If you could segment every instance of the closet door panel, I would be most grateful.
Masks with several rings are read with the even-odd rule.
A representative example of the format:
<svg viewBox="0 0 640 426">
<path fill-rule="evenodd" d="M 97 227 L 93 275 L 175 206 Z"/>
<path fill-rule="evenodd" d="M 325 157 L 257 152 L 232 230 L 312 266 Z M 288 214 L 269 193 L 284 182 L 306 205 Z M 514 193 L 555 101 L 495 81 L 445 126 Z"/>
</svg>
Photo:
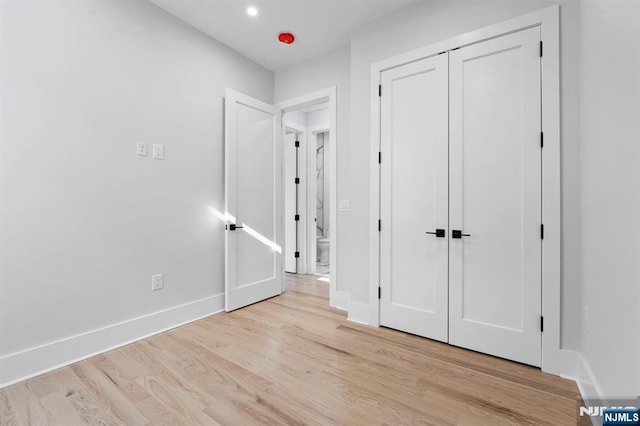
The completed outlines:
<svg viewBox="0 0 640 426">
<path fill-rule="evenodd" d="M 381 126 L 381 283 L 380 320 L 383 325 L 442 341 L 447 341 L 448 304 L 447 299 L 447 239 L 426 233 L 447 228 L 448 189 L 447 162 L 448 149 L 447 100 L 448 62 L 447 53 L 382 72 Z"/>
<path fill-rule="evenodd" d="M 541 365 L 541 336 L 539 327 L 541 307 L 541 209 L 540 84 L 539 29 L 537 27 L 452 51 L 450 58 L 450 228 L 469 235 L 450 239 L 450 343 L 532 365 Z"/>
</svg>

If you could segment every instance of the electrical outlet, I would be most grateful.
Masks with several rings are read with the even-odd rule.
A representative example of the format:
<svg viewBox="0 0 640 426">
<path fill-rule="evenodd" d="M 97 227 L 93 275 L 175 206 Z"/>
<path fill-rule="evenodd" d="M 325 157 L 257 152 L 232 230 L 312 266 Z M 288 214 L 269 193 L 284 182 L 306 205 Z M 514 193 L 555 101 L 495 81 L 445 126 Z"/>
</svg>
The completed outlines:
<svg viewBox="0 0 640 426">
<path fill-rule="evenodd" d="M 137 155 L 146 157 L 147 155 L 147 144 L 143 142 L 138 142 L 137 145 Z"/>
<path fill-rule="evenodd" d="M 156 275 L 152 275 L 152 291 L 163 289 L 163 274 L 158 274 Z"/>
<path fill-rule="evenodd" d="M 350 209 L 350 200 L 348 199 L 341 199 L 339 202 L 339 210 L 342 211 L 349 211 Z"/>
<path fill-rule="evenodd" d="M 164 159 L 164 145 L 158 144 L 154 144 L 153 147 L 153 158 L 156 159 L 160 159 L 160 160 Z"/>
</svg>

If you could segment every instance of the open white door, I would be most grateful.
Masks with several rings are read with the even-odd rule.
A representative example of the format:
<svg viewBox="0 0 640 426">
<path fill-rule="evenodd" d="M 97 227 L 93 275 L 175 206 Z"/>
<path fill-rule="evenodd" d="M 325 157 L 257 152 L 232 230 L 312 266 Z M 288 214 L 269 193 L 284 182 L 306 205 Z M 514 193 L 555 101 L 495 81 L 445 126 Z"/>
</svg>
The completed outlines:
<svg viewBox="0 0 640 426">
<path fill-rule="evenodd" d="M 285 134 L 283 147 L 284 155 L 284 212 L 285 246 L 285 271 L 289 273 L 298 273 L 298 259 L 295 254 L 298 250 L 298 221 L 294 220 L 298 212 L 298 184 L 295 183 L 298 176 L 298 149 L 295 144 L 297 140 L 297 135 L 293 133 Z"/>
<path fill-rule="evenodd" d="M 225 95 L 225 200 L 226 204 L 225 271 L 225 311 L 237 309 L 281 293 L 283 275 L 282 252 L 283 229 L 282 224 L 281 153 L 281 111 L 275 107 L 227 88 Z"/>
</svg>

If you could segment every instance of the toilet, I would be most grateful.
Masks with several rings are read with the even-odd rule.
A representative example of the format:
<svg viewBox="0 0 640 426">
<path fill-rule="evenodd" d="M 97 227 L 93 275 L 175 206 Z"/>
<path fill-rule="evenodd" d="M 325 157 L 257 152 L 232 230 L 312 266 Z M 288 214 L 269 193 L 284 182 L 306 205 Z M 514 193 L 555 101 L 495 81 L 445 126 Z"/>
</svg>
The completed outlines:
<svg viewBox="0 0 640 426">
<path fill-rule="evenodd" d="M 327 238 L 317 238 L 318 262 L 319 265 L 328 265 L 330 260 L 330 246 L 329 248 L 330 240 Z"/>
</svg>

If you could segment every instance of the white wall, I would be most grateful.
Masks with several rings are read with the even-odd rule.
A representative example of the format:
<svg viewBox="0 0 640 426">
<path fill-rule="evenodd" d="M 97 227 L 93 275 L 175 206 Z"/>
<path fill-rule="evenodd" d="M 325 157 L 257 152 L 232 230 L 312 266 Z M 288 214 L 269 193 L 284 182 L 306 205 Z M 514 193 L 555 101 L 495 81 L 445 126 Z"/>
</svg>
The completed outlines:
<svg viewBox="0 0 640 426">
<path fill-rule="evenodd" d="M 223 229 L 208 208 L 223 210 L 223 93 L 227 86 L 270 103 L 273 99 L 273 74 L 143 0 L 2 0 L 1 6 L 0 257 L 0 383 L 82 354 L 74 345 L 64 347 L 65 355 L 47 360 L 38 355 L 26 366 L 18 361 L 36 353 L 27 349 L 195 301 L 205 301 L 198 314 L 215 309 L 219 300 L 212 297 L 223 292 Z M 136 157 L 136 141 L 166 145 L 165 161 Z M 154 273 L 164 273 L 165 289 L 151 293 L 149 280 Z M 125 334 L 86 345 L 85 351 L 97 350 L 93 346 L 118 344 Z M 186 305 L 182 316 L 173 317 L 188 320 L 191 314 Z M 149 332 L 158 324 L 134 332 Z"/>
<path fill-rule="evenodd" d="M 291 99 L 333 86 L 337 86 L 337 130 L 336 134 L 337 162 L 338 199 L 348 199 L 351 194 L 349 183 L 350 173 L 349 169 L 351 165 L 349 160 L 350 146 L 350 52 L 349 47 L 345 46 L 313 60 L 291 67 L 279 70 L 275 74 L 275 86 L 274 93 L 275 103 Z M 344 272 L 348 265 L 343 262 L 341 252 L 346 251 L 352 251 L 348 233 L 340 231 L 349 228 L 350 224 L 348 212 L 338 212 L 338 223 L 331 226 L 337 226 L 338 240 L 337 246 L 332 242 L 332 250 L 337 249 L 338 263 L 336 271 L 339 292 L 346 284 Z"/>
<path fill-rule="evenodd" d="M 306 122 L 308 127 L 317 127 L 326 126 L 328 129 L 330 120 L 329 117 L 329 110 L 328 105 L 327 107 L 312 111 L 306 113 Z"/>
<path fill-rule="evenodd" d="M 285 114 L 285 124 L 290 125 L 300 128 L 307 128 L 307 116 L 304 112 L 299 110 L 291 111 Z"/>
<path fill-rule="evenodd" d="M 351 242 L 347 251 L 341 250 L 338 263 L 345 265 L 340 279 L 349 285 L 352 300 L 367 303 L 370 277 L 362 271 L 369 271 L 369 227 L 372 223 L 369 210 L 370 122 L 370 71 L 372 63 L 418 48 L 558 3 L 553 0 L 434 0 L 419 3 L 361 28 L 353 35 L 351 45 L 351 143 L 349 160 L 341 159 L 350 163 L 348 180 L 351 197 L 351 212 L 347 220 L 351 226 L 341 231 L 341 238 Z M 577 8 L 575 0 L 561 1 L 562 48 L 562 136 L 563 176 L 562 295 L 562 335 L 563 347 L 577 349 L 580 344 L 580 248 L 579 158 L 577 127 Z"/>
<path fill-rule="evenodd" d="M 604 397 L 640 396 L 640 95 L 640 3 L 636 0 L 580 0 L 580 132 L 582 168 L 582 272 L 584 313 L 582 335 L 582 354 L 586 369 L 581 378 L 583 387 Z"/>
</svg>

